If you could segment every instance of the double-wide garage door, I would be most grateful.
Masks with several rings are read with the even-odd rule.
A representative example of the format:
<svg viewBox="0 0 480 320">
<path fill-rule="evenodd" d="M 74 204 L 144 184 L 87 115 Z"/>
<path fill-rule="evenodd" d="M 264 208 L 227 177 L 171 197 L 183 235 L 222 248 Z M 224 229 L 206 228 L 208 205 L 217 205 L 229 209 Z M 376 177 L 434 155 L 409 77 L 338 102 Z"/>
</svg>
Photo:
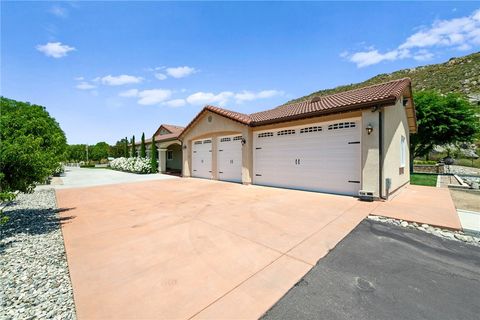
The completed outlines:
<svg viewBox="0 0 480 320">
<path fill-rule="evenodd" d="M 254 132 L 254 184 L 300 189 L 342 194 L 357 195 L 360 188 L 361 171 L 360 118 L 354 118 L 333 122 L 326 122 L 259 132 Z"/>
<path fill-rule="evenodd" d="M 234 135 L 230 136 L 222 136 L 217 138 L 217 176 L 219 180 L 237 182 L 241 182 L 242 170 L 242 146 L 241 144 L 242 136 L 238 135 Z M 192 176 L 203 178 L 212 178 L 212 137 L 204 139 L 193 141 L 192 150 Z"/>
</svg>

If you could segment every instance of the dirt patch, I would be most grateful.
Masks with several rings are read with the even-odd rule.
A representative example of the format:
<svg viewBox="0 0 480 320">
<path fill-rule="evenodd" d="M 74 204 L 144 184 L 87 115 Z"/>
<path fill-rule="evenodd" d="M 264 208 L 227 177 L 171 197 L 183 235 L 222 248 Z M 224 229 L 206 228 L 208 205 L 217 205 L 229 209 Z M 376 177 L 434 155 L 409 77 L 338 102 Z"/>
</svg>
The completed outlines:
<svg viewBox="0 0 480 320">
<path fill-rule="evenodd" d="M 456 208 L 466 210 L 480 212 L 480 191 L 463 190 L 459 190 L 449 189 Z"/>
</svg>

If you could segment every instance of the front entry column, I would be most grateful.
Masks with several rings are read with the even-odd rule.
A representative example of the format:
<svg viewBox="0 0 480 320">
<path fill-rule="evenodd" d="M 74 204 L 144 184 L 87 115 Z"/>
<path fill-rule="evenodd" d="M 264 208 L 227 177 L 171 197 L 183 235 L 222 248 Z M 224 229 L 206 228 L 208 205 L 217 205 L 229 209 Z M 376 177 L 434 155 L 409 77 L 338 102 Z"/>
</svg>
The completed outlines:
<svg viewBox="0 0 480 320">
<path fill-rule="evenodd" d="M 158 150 L 159 158 L 159 170 L 161 173 L 165 173 L 166 171 L 166 155 L 167 149 L 163 148 L 159 148 Z"/>
</svg>

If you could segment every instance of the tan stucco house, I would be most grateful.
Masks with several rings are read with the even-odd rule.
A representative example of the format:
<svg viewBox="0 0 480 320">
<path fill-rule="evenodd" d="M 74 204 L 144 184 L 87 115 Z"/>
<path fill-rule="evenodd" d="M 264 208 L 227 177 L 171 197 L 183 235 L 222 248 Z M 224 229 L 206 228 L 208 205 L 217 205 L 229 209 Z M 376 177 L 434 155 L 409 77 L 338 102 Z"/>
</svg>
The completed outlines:
<svg viewBox="0 0 480 320">
<path fill-rule="evenodd" d="M 155 142 L 157 149 L 159 168 L 159 172 L 164 173 L 181 173 L 183 164 L 182 144 L 178 137 L 185 127 L 183 127 L 174 125 L 162 124 L 153 135 L 155 138 Z M 152 139 L 145 139 L 147 157 L 150 157 L 150 151 Z M 140 150 L 141 141 L 135 143 L 137 154 L 141 153 Z"/>
<path fill-rule="evenodd" d="M 251 114 L 245 114 L 207 105 L 175 139 L 183 141 L 183 177 L 195 177 L 253 184 L 350 195 L 366 194 L 376 198 L 385 198 L 409 183 L 409 134 L 416 132 L 417 127 L 410 80 L 406 78 L 385 83 L 280 106 L 273 109 Z"/>
</svg>

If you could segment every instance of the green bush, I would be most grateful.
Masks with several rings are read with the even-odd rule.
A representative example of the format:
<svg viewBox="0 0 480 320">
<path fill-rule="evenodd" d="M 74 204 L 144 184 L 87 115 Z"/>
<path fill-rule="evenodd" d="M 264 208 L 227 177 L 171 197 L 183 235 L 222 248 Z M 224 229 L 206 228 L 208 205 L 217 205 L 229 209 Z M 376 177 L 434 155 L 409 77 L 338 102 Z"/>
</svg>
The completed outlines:
<svg viewBox="0 0 480 320">
<path fill-rule="evenodd" d="M 0 192 L 12 192 L 16 190 L 23 192 L 32 192 L 36 183 L 43 183 L 58 167 L 59 163 L 65 159 L 66 143 L 66 137 L 56 120 L 50 116 L 43 106 L 22 102 L 0 97 L 1 112 L 0 117 L 0 144 Z"/>
<path fill-rule="evenodd" d="M 423 165 L 433 165 L 437 164 L 437 161 L 429 160 L 414 160 L 414 164 Z"/>
</svg>

